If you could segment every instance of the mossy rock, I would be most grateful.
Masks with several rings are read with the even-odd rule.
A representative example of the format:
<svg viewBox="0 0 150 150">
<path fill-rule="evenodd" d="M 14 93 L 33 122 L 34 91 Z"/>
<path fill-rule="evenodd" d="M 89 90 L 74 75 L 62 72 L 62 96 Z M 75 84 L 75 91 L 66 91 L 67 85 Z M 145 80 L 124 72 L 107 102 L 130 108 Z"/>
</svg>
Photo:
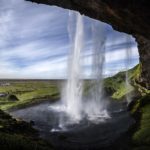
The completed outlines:
<svg viewBox="0 0 150 150">
<path fill-rule="evenodd" d="M 28 123 L 20 120 L 20 121 L 17 120 L 12 118 L 10 115 L 0 110 L 0 150 L 51 150 L 53 149 L 50 143 L 47 142 L 39 138 L 38 137 L 38 131 L 33 128 L 32 128 L 31 124 Z"/>
<path fill-rule="evenodd" d="M 146 104 L 146 105 L 139 109 L 141 109 L 141 115 L 140 124 L 137 131 L 134 133 L 133 139 L 133 143 L 136 145 L 140 146 L 144 146 L 146 145 L 150 147 L 150 104 Z"/>
<path fill-rule="evenodd" d="M 150 94 L 148 94 L 144 96 L 140 99 L 140 107 L 142 107 L 148 104 L 150 104 Z"/>
<path fill-rule="evenodd" d="M 8 99 L 10 101 L 18 101 L 19 100 L 16 95 L 12 95 L 14 94 L 10 95 L 9 94 Z"/>
</svg>

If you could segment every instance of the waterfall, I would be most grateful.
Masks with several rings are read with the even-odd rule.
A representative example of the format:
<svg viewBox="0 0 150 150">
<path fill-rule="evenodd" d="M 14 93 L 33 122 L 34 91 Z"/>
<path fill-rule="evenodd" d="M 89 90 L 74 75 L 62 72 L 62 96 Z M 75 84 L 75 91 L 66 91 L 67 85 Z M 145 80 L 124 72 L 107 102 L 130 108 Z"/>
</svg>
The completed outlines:
<svg viewBox="0 0 150 150">
<path fill-rule="evenodd" d="M 102 90 L 103 82 L 102 84 L 103 76 L 103 69 L 105 61 L 105 48 L 106 34 L 105 29 L 103 24 L 97 21 L 93 21 L 92 26 L 93 39 L 92 60 L 92 79 L 90 83 L 91 88 L 90 89 L 88 96 L 88 102 L 86 106 L 86 112 L 90 120 L 95 121 L 93 120 L 98 121 L 98 117 L 101 120 L 109 116 L 106 110 L 106 101 L 103 96 L 103 88 Z"/>
<path fill-rule="evenodd" d="M 93 41 L 92 45 L 93 45 L 92 51 L 93 53 L 91 57 L 92 57 L 92 78 L 90 84 L 90 89 L 88 92 L 88 96 L 86 97 L 83 93 L 83 75 L 82 69 L 83 63 L 82 65 L 81 61 L 83 58 L 82 51 L 83 53 L 84 45 L 84 27 L 83 16 L 82 16 L 77 12 L 75 12 L 69 11 L 68 32 L 69 39 L 71 44 L 70 45 L 70 52 L 68 60 L 68 74 L 66 83 L 65 87 L 62 91 L 61 104 L 58 105 L 53 107 L 56 110 L 65 112 L 67 115 L 64 117 L 62 114 L 60 117 L 59 127 L 65 129 L 66 126 L 70 124 L 78 123 L 83 119 L 85 118 L 93 122 L 104 120 L 104 118 L 108 118 L 109 116 L 106 110 L 105 100 L 102 95 L 103 95 L 102 90 L 103 68 L 105 61 L 105 44 L 106 38 L 105 29 L 103 24 L 97 21 L 95 21 L 92 25 L 92 31 L 93 35 L 92 37 Z M 74 26 L 74 22 L 75 20 L 76 24 Z"/>
<path fill-rule="evenodd" d="M 126 36 L 126 40 L 128 44 L 127 43 L 126 51 L 126 55 L 125 66 L 126 70 L 125 79 L 125 84 L 127 93 L 126 96 L 127 103 L 129 104 L 131 100 L 130 93 L 127 92 L 130 92 L 131 87 L 129 79 L 129 72 L 128 72 L 130 64 L 131 64 L 131 61 L 132 57 L 131 59 L 132 51 L 130 43 L 131 45 L 130 41 L 131 43 L 131 39 L 127 34 Z"/>
<path fill-rule="evenodd" d="M 70 56 L 68 62 L 68 78 L 66 88 L 66 92 L 63 99 L 63 103 L 65 104 L 66 110 L 71 119 L 71 120 L 80 121 L 82 117 L 82 88 L 81 69 L 81 52 L 83 48 L 84 39 L 83 41 L 84 35 L 83 19 L 82 16 L 77 12 L 71 12 L 70 10 L 69 14 L 69 18 L 68 31 L 71 44 L 71 51 Z M 72 19 L 75 15 L 76 23 L 76 27 L 75 34 L 74 36 L 73 29 L 73 24 Z"/>
</svg>

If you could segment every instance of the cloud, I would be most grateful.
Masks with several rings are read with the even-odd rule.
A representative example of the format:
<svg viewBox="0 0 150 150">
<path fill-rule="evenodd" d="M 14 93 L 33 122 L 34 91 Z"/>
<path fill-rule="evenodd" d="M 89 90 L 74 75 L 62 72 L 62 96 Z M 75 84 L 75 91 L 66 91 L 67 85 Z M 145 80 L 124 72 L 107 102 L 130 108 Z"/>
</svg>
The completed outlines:
<svg viewBox="0 0 150 150">
<path fill-rule="evenodd" d="M 0 78 L 64 78 L 67 74 L 67 60 L 70 50 L 70 46 L 68 34 L 68 10 L 56 7 L 51 7 L 44 5 L 40 5 L 22 0 L 1 0 L 0 3 L 0 46 Z M 105 59 L 106 65 L 105 63 L 106 68 L 105 72 L 112 74 L 117 71 L 125 68 L 124 63 L 126 63 L 126 49 L 132 48 L 132 52 L 131 59 L 135 61 L 128 67 L 131 67 L 137 63 L 138 63 L 138 55 L 137 46 L 135 40 L 130 36 L 123 33 L 117 32 L 113 30 L 111 26 L 105 24 L 90 18 L 84 16 L 84 25 L 85 40 L 83 54 L 84 65 L 83 66 L 83 74 L 89 76 L 91 72 L 92 59 L 93 53 L 93 27 L 96 32 L 94 41 L 100 42 L 105 39 L 106 40 L 105 45 L 106 54 Z M 72 20 L 72 27 L 75 27 L 76 23 L 74 17 Z M 118 65 L 120 62 L 120 66 Z"/>
</svg>

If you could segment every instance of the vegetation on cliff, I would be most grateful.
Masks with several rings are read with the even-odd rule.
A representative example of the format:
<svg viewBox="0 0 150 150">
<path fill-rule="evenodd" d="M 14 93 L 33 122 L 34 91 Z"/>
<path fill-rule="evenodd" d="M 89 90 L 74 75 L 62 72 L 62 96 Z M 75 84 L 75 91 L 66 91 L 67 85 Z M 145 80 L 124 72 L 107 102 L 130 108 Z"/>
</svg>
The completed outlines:
<svg viewBox="0 0 150 150">
<path fill-rule="evenodd" d="M 129 95 L 132 101 L 128 104 L 128 108 L 133 116 L 136 120 L 136 123 L 133 135 L 132 136 L 132 141 L 133 147 L 131 147 L 135 150 L 149 150 L 150 148 L 150 90 L 148 90 L 142 86 L 139 82 L 140 75 L 141 73 L 141 69 L 140 65 L 138 65 L 133 68 L 129 70 L 128 71 L 129 85 L 127 89 L 126 86 L 126 72 L 121 72 L 112 77 L 106 78 L 104 81 L 104 89 L 107 95 L 108 95 L 114 100 L 125 100 L 127 95 Z"/>
<path fill-rule="evenodd" d="M 136 107 L 136 111 L 134 111 L 134 115 L 136 116 L 139 115 L 139 117 L 137 121 L 137 129 L 133 136 L 133 143 L 136 150 L 149 150 L 150 148 L 150 94 L 148 94 L 144 96 L 140 99 L 139 99 L 135 105 L 135 106 L 138 105 L 138 107 Z M 134 107 L 133 109 L 135 109 Z"/>
<path fill-rule="evenodd" d="M 148 90 L 140 85 L 138 82 L 139 82 L 140 73 L 141 71 L 141 67 L 140 65 L 136 65 L 135 67 L 129 70 L 127 71 L 129 72 L 123 71 L 125 72 L 120 72 L 112 77 L 111 77 L 104 79 L 104 90 L 106 93 L 106 95 L 109 95 L 112 99 L 117 100 L 123 100 L 128 95 L 133 99 L 143 96 L 149 93 L 149 90 Z M 128 88 L 126 85 L 126 76 L 128 76 Z"/>
</svg>

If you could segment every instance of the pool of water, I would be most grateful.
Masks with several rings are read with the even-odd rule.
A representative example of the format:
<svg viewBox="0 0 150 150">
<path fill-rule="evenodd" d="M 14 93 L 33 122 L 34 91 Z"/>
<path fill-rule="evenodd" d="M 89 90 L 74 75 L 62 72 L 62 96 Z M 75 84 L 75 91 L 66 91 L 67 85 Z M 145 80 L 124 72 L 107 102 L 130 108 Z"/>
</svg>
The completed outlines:
<svg viewBox="0 0 150 150">
<path fill-rule="evenodd" d="M 121 103 L 111 103 L 109 106 L 108 110 L 110 117 L 108 118 L 98 118 L 102 120 L 98 122 L 92 121 L 85 117 L 83 120 L 78 123 L 73 123 L 65 125 L 63 123 L 68 121 L 66 114 L 62 111 L 58 111 L 54 110 L 51 106 L 55 104 L 46 103 L 40 104 L 30 107 L 18 110 L 11 112 L 11 113 L 14 117 L 24 119 L 24 120 L 30 122 L 31 120 L 35 123 L 34 127 L 38 129 L 41 137 L 51 142 L 55 149 L 62 150 L 85 150 L 112 149 L 112 146 L 117 145 L 119 146 L 114 149 L 120 149 L 120 139 L 124 139 L 123 143 L 122 148 L 127 145 L 126 144 L 125 142 L 127 137 L 126 138 L 126 133 L 131 125 L 135 122 L 134 121 L 127 111 L 125 106 Z"/>
</svg>

